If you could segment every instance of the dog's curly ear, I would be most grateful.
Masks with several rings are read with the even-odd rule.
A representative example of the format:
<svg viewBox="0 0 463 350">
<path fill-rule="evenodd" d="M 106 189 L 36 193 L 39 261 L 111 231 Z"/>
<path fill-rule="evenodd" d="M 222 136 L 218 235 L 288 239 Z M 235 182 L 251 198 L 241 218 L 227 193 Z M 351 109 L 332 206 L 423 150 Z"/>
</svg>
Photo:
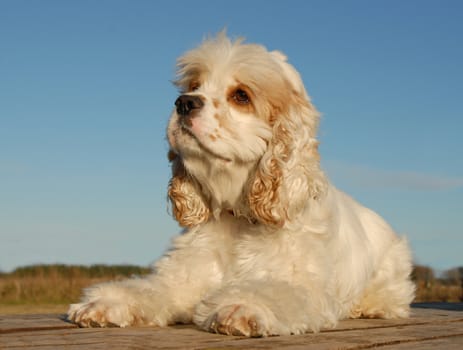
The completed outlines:
<svg viewBox="0 0 463 350">
<path fill-rule="evenodd" d="M 286 62 L 286 57 L 280 53 L 274 51 L 273 56 L 278 60 L 287 79 L 287 93 L 278 101 L 273 100 L 274 105 L 270 108 L 270 115 L 269 120 L 273 128 L 273 135 L 266 152 L 261 159 L 249 187 L 248 194 L 248 203 L 252 214 L 257 221 L 272 226 L 283 227 L 287 221 L 293 220 L 306 206 L 310 198 L 317 199 L 325 193 L 327 185 L 326 179 L 320 167 L 318 148 L 318 142 L 315 138 L 319 120 L 319 114 L 311 103 L 297 71 Z"/>
<path fill-rule="evenodd" d="M 199 186 L 187 172 L 180 157 L 177 156 L 174 151 L 169 151 L 168 157 L 172 164 L 172 177 L 169 183 L 168 191 L 168 195 L 172 205 L 172 211 L 175 218 L 182 227 L 193 227 L 205 222 L 210 218 L 210 210 L 202 194 Z"/>
</svg>

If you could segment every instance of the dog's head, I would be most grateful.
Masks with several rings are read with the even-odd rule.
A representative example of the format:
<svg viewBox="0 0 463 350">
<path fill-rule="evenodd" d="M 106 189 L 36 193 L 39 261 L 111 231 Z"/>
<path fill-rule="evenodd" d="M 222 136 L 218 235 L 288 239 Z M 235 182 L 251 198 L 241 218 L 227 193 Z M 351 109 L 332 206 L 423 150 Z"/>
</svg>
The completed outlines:
<svg viewBox="0 0 463 350">
<path fill-rule="evenodd" d="M 298 73 L 287 61 L 282 53 L 275 51 L 269 52 L 262 45 L 244 44 L 242 40 L 231 41 L 221 32 L 216 38 L 206 40 L 203 44 L 179 58 L 176 84 L 180 90 L 169 124 L 167 133 L 170 146 L 169 158 L 173 163 L 173 175 L 169 188 L 169 196 L 172 202 L 174 215 L 182 226 L 192 227 L 206 221 L 213 215 L 217 217 L 223 209 L 257 222 L 280 227 L 293 218 L 305 207 L 308 199 L 317 197 L 324 191 L 325 181 L 319 166 L 316 136 L 319 114 L 311 103 Z"/>
</svg>

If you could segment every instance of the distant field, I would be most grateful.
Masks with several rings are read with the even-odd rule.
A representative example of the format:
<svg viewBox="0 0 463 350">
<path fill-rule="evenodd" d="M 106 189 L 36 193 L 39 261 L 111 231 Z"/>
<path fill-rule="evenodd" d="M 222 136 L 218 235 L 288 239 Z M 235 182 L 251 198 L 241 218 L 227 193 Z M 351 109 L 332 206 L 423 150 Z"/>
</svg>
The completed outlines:
<svg viewBox="0 0 463 350">
<path fill-rule="evenodd" d="M 64 314 L 68 311 L 69 304 L 43 304 L 39 305 L 29 304 L 22 304 L 16 305 L 4 304 L 0 303 L 0 314 L 47 314 L 51 313 L 56 314 Z"/>
<path fill-rule="evenodd" d="M 0 273 L 0 314 L 49 313 L 66 313 L 69 304 L 77 302 L 81 295 L 82 289 L 94 284 L 110 280 L 121 280 L 135 275 L 141 276 L 150 272 L 150 268 L 128 265 L 119 265 L 111 266 L 103 265 L 83 266 L 61 265 L 36 265 L 19 268 L 10 273 Z M 416 267 L 413 276 L 417 286 L 416 302 L 454 302 L 463 301 L 463 293 L 460 278 L 436 279 L 431 269 L 426 267 Z"/>
<path fill-rule="evenodd" d="M 119 280 L 136 275 L 140 276 L 150 272 L 149 268 L 127 265 L 119 265 L 111 266 L 103 265 L 83 266 L 61 265 L 35 265 L 16 269 L 12 272 L 0 274 L 0 313 L 64 313 L 70 303 L 74 303 L 78 301 L 81 295 L 82 289 L 94 284 L 110 280 Z"/>
</svg>

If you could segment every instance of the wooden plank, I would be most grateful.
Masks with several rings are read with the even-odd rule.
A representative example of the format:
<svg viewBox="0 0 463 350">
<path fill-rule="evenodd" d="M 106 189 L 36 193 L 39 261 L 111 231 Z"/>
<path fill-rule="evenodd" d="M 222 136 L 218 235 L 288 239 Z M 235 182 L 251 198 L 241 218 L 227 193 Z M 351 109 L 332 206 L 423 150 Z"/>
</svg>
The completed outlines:
<svg viewBox="0 0 463 350">
<path fill-rule="evenodd" d="M 52 329 L 68 329 L 77 328 L 79 327 L 65 320 L 65 315 L 61 314 L 41 314 L 27 315 L 20 314 L 22 315 L 0 315 L 0 334 L 22 331 L 32 331 Z"/>
<path fill-rule="evenodd" d="M 410 342 L 398 344 L 386 345 L 380 349 L 385 350 L 440 350 L 463 350 L 463 335 L 458 337 L 452 337 L 435 339 L 416 342 Z"/>
<path fill-rule="evenodd" d="M 412 317 L 408 319 L 389 320 L 379 319 L 354 319 L 341 321 L 333 331 L 337 331 L 355 329 L 363 329 L 387 327 L 392 327 L 401 325 L 414 324 L 436 323 L 436 322 L 452 320 L 463 320 L 463 312 L 423 308 L 414 308 L 412 311 Z M 38 314 L 36 315 L 0 315 L 0 334 L 18 331 L 28 331 L 52 329 L 63 329 L 78 328 L 77 326 L 66 321 L 64 314 Z"/>
<path fill-rule="evenodd" d="M 190 327 L 171 327 L 162 329 L 144 328 L 109 329 L 82 329 L 47 331 L 7 333 L 0 336 L 2 349 L 14 349 L 28 348 L 53 349 L 64 347 L 71 349 L 89 349 L 110 348 L 114 350 L 126 348 L 187 349 L 263 349 L 267 348 L 290 349 L 314 349 L 318 350 L 339 349 L 362 349 L 403 344 L 411 347 L 424 341 L 427 345 L 444 343 L 462 345 L 463 333 L 463 324 L 459 322 L 449 322 L 442 324 L 413 325 L 390 328 L 377 328 L 366 330 L 351 330 L 339 332 L 326 332 L 296 336 L 286 336 L 255 339 L 225 336 L 200 332 Z"/>
<path fill-rule="evenodd" d="M 342 320 L 333 331 L 338 331 L 356 329 L 365 329 L 378 328 L 393 327 L 413 324 L 417 325 L 430 323 L 434 324 L 442 322 L 453 321 L 463 321 L 463 312 L 423 308 L 412 308 L 411 318 L 390 320 L 380 319 L 354 319 Z"/>
<path fill-rule="evenodd" d="M 0 316 L 0 349 L 55 349 L 59 348 L 76 349 L 109 349 L 114 350 L 128 348 L 183 349 L 262 349 L 266 348 L 297 349 L 365 349 L 377 347 L 387 349 L 432 349 L 463 349 L 463 311 L 450 311 L 443 307 L 431 309 L 415 307 L 410 319 L 397 320 L 363 319 L 342 321 L 336 329 L 324 331 L 320 333 L 295 336 L 287 336 L 252 339 L 219 335 L 200 331 L 192 325 L 175 326 L 165 328 L 143 327 L 123 328 L 99 328 L 83 329 L 65 321 L 63 315 L 50 314 L 42 315 L 12 315 Z"/>
</svg>

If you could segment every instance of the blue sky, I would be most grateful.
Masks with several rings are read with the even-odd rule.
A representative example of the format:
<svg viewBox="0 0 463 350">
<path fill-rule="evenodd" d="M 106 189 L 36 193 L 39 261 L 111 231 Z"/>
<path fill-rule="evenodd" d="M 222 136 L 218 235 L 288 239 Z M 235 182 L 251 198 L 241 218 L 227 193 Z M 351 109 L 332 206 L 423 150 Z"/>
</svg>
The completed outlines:
<svg viewBox="0 0 463 350">
<path fill-rule="evenodd" d="M 167 212 L 166 189 L 170 172 L 166 156 L 165 129 L 177 92 L 170 82 L 174 76 L 176 57 L 200 43 L 205 35 L 217 32 L 226 27 L 230 36 L 245 36 L 249 42 L 260 42 L 270 49 L 283 50 L 299 71 L 314 102 L 323 115 L 319 136 L 323 167 L 336 185 L 385 217 L 398 232 L 408 236 L 417 263 L 429 265 L 439 270 L 463 265 L 463 156 L 463 119 L 461 104 L 463 100 L 463 2 L 458 0 L 322 1 L 172 1 L 0 0 L 0 270 L 8 271 L 18 266 L 36 263 L 126 263 L 148 265 L 160 256 L 179 229 Z"/>
</svg>

